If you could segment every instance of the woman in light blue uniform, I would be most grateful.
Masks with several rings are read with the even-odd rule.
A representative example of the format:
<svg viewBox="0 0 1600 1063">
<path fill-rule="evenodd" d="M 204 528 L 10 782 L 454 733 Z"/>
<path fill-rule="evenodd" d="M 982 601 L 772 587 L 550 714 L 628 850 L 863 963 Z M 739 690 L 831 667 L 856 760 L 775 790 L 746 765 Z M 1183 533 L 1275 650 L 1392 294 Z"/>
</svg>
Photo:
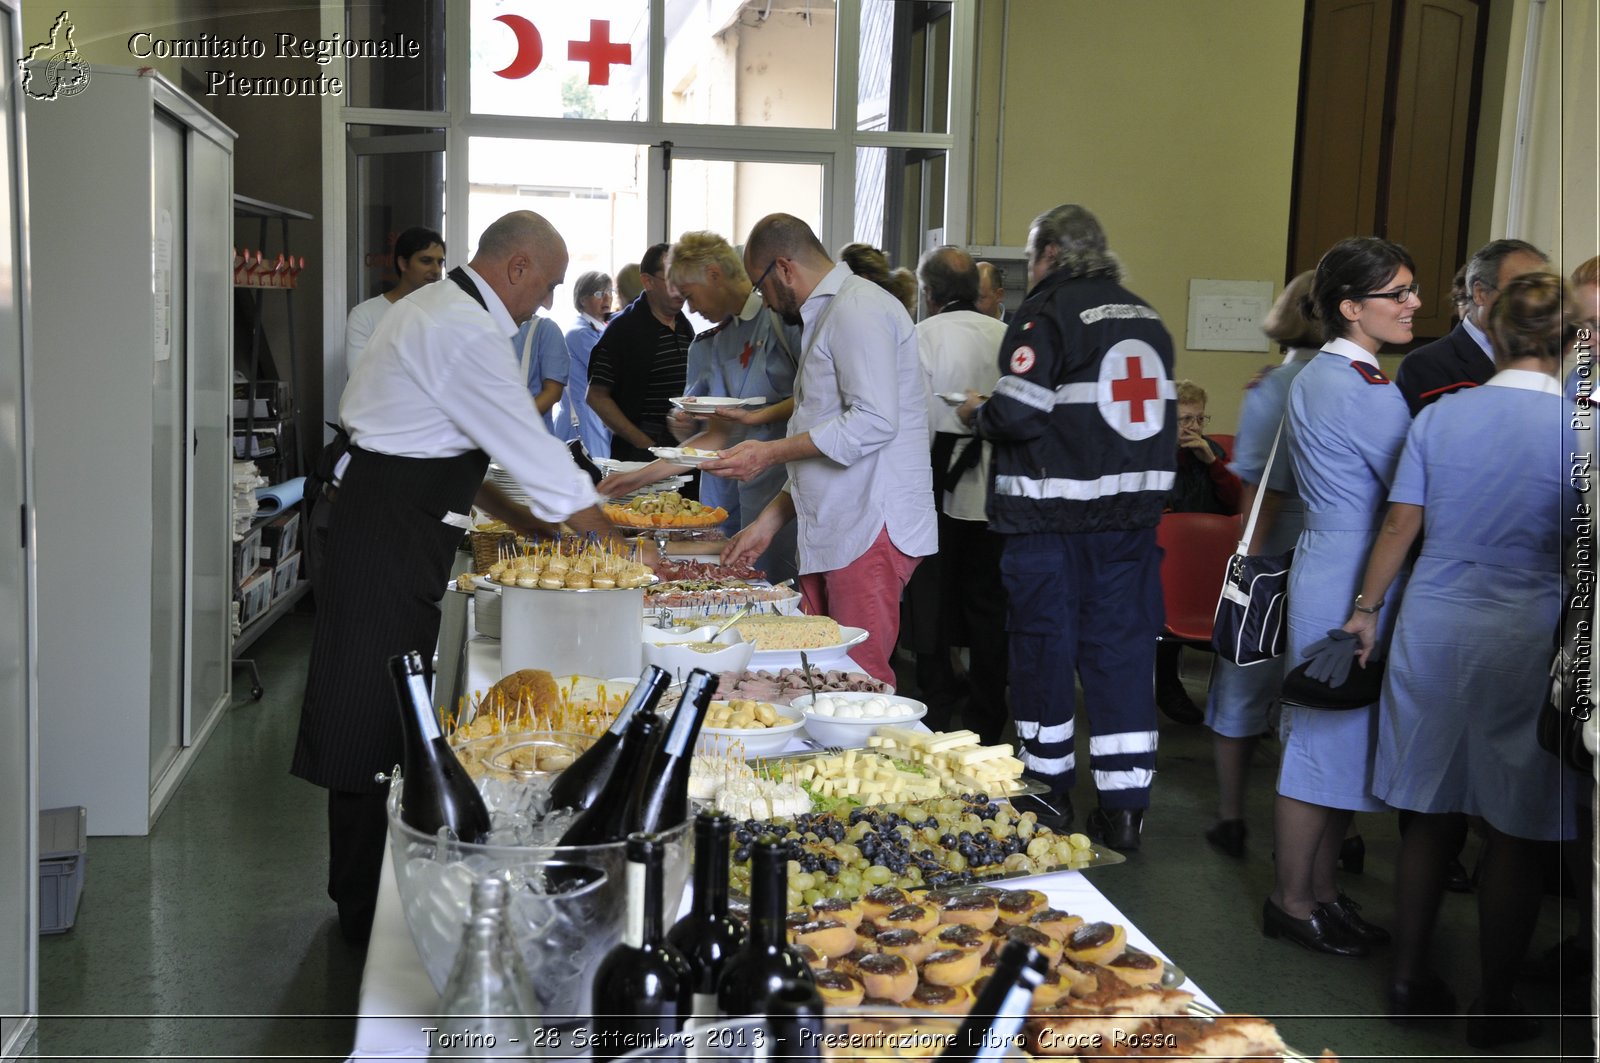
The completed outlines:
<svg viewBox="0 0 1600 1063">
<path fill-rule="evenodd" d="M 555 434 L 555 422 L 551 411 L 560 400 L 567 384 L 569 365 L 569 355 L 564 336 L 558 324 L 550 318 L 536 314 L 523 324 L 513 338 L 513 345 L 529 391 L 547 430 Z"/>
<path fill-rule="evenodd" d="M 1412 316 L 1419 305 L 1410 254 L 1390 241 L 1369 237 L 1343 240 L 1323 256 L 1313 279 L 1312 305 L 1326 337 L 1323 347 L 1290 388 L 1286 432 L 1293 472 L 1305 505 L 1305 528 L 1297 544 L 1288 587 L 1289 668 L 1301 661 L 1309 647 L 1342 624 L 1349 613 L 1410 420 L 1404 398 L 1378 367 L 1376 352 L 1385 344 L 1403 345 L 1412 339 Z M 1343 955 L 1363 955 L 1388 934 L 1360 919 L 1357 906 L 1337 888 L 1334 877 L 1340 846 L 1353 812 L 1385 807 L 1370 793 L 1377 705 L 1350 711 L 1328 711 L 1284 704 L 1280 726 L 1283 748 L 1275 810 L 1276 884 L 1264 907 L 1264 932 L 1270 937 L 1285 936 L 1309 949 Z M 1380 647 L 1388 630 L 1387 615 L 1380 617 Z"/>
<path fill-rule="evenodd" d="M 1395 622 L 1381 705 L 1374 792 L 1392 806 L 1418 813 L 1406 826 L 1397 867 L 1396 1012 L 1453 1012 L 1454 997 L 1428 964 L 1428 950 L 1446 873 L 1465 814 L 1483 818 L 1488 838 L 1479 868 L 1480 945 L 1484 995 L 1472 1010 L 1519 1017 L 1492 1023 L 1469 1020 L 1468 1037 L 1478 1048 L 1537 1036 L 1538 1024 L 1523 1015 L 1509 989 L 1537 920 L 1543 867 L 1537 843 L 1574 837 L 1574 774 L 1537 744 L 1535 720 L 1549 693 L 1549 663 L 1562 609 L 1562 542 L 1578 498 L 1568 483 L 1565 403 L 1556 377 L 1563 348 L 1577 328 L 1570 315 L 1563 335 L 1564 287 L 1559 277 L 1543 273 L 1520 276 L 1502 290 L 1488 320 L 1498 373 L 1485 384 L 1431 405 L 1420 413 L 1410 432 L 1390 493 L 1390 508 L 1361 587 L 1364 602 L 1395 596 L 1392 581 L 1420 533 L 1423 542 Z M 1375 645 L 1375 617 L 1355 610 L 1344 625 L 1367 648 Z"/>
<path fill-rule="evenodd" d="M 1247 831 L 1243 817 L 1244 794 L 1252 755 L 1259 737 L 1270 729 L 1284 674 L 1283 657 L 1243 667 L 1217 655 L 1204 720 L 1214 734 L 1214 753 L 1218 782 L 1218 822 L 1205 833 L 1212 846 L 1235 858 L 1243 857 Z M 1322 339 L 1318 327 L 1307 315 L 1313 273 L 1308 271 L 1291 280 L 1271 309 L 1262 329 L 1285 349 L 1284 361 L 1263 374 L 1245 393 L 1237 430 L 1232 469 L 1245 484 L 1240 510 L 1248 514 L 1255 492 L 1259 490 L 1286 410 L 1290 385 L 1316 354 Z M 1304 507 L 1299 498 L 1286 443 L 1280 441 L 1266 484 L 1268 495 L 1263 501 L 1250 550 L 1252 554 L 1283 554 L 1294 546 L 1302 530 Z"/>
<path fill-rule="evenodd" d="M 564 335 L 569 357 L 569 371 L 566 391 L 556 419 L 559 437 L 568 441 L 577 437 L 591 458 L 605 458 L 610 456 L 611 432 L 587 404 L 589 369 L 592 351 L 605 327 L 613 294 L 611 279 L 604 273 L 592 271 L 580 275 L 573 292 L 574 304 L 579 313 L 578 323 Z"/>
</svg>

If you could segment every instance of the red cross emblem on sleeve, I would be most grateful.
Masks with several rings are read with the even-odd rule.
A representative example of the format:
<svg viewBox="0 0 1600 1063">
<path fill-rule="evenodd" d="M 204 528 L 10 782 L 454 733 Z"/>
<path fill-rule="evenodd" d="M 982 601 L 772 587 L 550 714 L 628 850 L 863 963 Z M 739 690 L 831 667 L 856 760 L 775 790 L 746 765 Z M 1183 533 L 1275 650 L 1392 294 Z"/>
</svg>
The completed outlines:
<svg viewBox="0 0 1600 1063">
<path fill-rule="evenodd" d="M 1132 440 L 1146 439 L 1159 433 L 1165 424 L 1167 400 L 1175 395 L 1175 390 L 1156 351 L 1145 341 L 1129 339 L 1115 344 L 1102 359 L 1098 381 L 1098 407 L 1105 421 L 1125 438 Z"/>
</svg>

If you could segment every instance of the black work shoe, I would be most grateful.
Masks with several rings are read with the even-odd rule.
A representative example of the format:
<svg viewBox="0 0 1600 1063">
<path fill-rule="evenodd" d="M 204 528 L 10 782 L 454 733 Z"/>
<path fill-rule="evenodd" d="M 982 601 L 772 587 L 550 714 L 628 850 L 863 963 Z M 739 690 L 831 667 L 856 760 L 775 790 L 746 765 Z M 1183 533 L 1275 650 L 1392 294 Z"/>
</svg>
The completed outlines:
<svg viewBox="0 0 1600 1063">
<path fill-rule="evenodd" d="M 1135 809 L 1110 809 L 1099 807 L 1090 813 L 1086 821 L 1086 831 L 1091 839 L 1115 851 L 1137 851 L 1140 847 L 1143 810 Z"/>
<path fill-rule="evenodd" d="M 1391 940 L 1388 930 L 1367 922 L 1359 915 L 1360 907 L 1354 900 L 1341 892 L 1334 901 L 1323 903 L 1322 908 L 1344 932 L 1347 936 L 1371 945 L 1386 944 Z"/>
<path fill-rule="evenodd" d="M 1191 699 L 1181 684 L 1177 684 L 1170 686 L 1158 685 L 1156 692 L 1157 706 L 1164 714 L 1175 722 L 1185 725 L 1195 725 L 1204 722 L 1204 713 Z"/>
<path fill-rule="evenodd" d="M 1241 818 L 1219 821 L 1205 832 L 1205 838 L 1214 847 L 1225 854 L 1236 859 L 1243 858 L 1247 833 L 1245 822 Z"/>
<path fill-rule="evenodd" d="M 1262 932 L 1268 938 L 1283 937 L 1309 950 L 1337 955 L 1366 956 L 1369 948 L 1362 942 L 1349 938 L 1327 913 L 1323 906 L 1316 907 L 1308 918 L 1296 919 L 1274 904 L 1269 897 L 1264 903 Z"/>
<path fill-rule="evenodd" d="M 1018 813 L 1033 812 L 1038 824 L 1049 828 L 1054 832 L 1062 835 L 1071 834 L 1074 818 L 1074 811 L 1070 795 L 1063 793 L 1050 793 L 1042 795 L 1020 795 L 1009 798 L 1010 802 Z"/>
<path fill-rule="evenodd" d="M 1388 1014 L 1392 1020 L 1433 1017 L 1448 1017 L 1455 1013 L 1457 1006 L 1456 998 L 1446 982 L 1435 973 L 1430 972 L 1422 978 L 1412 981 L 1395 980 L 1391 984 L 1387 994 L 1386 1005 Z"/>
<path fill-rule="evenodd" d="M 1450 892 L 1459 893 L 1471 893 L 1473 889 L 1473 882 L 1459 858 L 1452 857 L 1447 865 L 1444 889 Z"/>
</svg>

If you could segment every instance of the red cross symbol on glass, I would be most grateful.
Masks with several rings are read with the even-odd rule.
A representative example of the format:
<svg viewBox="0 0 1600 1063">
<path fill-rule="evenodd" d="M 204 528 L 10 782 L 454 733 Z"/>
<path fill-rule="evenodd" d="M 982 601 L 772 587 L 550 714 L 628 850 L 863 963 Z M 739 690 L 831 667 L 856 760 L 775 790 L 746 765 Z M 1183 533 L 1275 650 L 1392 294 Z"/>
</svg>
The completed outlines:
<svg viewBox="0 0 1600 1063">
<path fill-rule="evenodd" d="M 612 64 L 631 65 L 631 45 L 627 43 L 612 43 L 609 36 L 610 25 L 609 20 L 591 19 L 590 39 L 586 41 L 569 41 L 568 61 L 589 63 L 588 83 L 592 85 L 609 85 L 610 69 Z"/>
<path fill-rule="evenodd" d="M 1157 379 L 1143 376 L 1142 361 L 1137 358 L 1130 358 L 1124 363 L 1129 375 L 1112 381 L 1111 390 L 1113 402 L 1130 402 L 1129 422 L 1141 423 L 1145 421 L 1144 403 L 1158 397 L 1159 392 Z"/>
</svg>

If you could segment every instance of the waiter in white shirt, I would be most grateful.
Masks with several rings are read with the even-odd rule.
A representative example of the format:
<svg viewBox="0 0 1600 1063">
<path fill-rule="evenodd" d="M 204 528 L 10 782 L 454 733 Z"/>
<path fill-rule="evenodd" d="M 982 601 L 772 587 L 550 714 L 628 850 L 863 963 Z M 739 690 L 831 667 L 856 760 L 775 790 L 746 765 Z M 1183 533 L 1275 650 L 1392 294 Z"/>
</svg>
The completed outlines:
<svg viewBox="0 0 1600 1063">
<path fill-rule="evenodd" d="M 548 308 L 569 262 L 564 240 L 543 217 L 528 211 L 506 214 L 485 231 L 471 263 L 393 306 L 381 321 L 341 401 L 340 416 L 351 436 L 351 460 L 343 476 L 328 538 L 328 568 L 321 594 L 292 773 L 329 790 L 330 896 L 338 903 L 343 934 L 358 943 L 370 934 L 386 835 L 386 785 L 373 779 L 402 760 L 402 731 L 386 661 L 405 651 L 433 652 L 451 560 L 467 528 L 473 502 L 523 530 L 565 522 L 580 533 L 616 534 L 599 509 L 593 485 L 540 420 L 508 342 L 539 306 Z M 521 507 L 483 479 L 491 453 L 532 500 Z"/>
</svg>

